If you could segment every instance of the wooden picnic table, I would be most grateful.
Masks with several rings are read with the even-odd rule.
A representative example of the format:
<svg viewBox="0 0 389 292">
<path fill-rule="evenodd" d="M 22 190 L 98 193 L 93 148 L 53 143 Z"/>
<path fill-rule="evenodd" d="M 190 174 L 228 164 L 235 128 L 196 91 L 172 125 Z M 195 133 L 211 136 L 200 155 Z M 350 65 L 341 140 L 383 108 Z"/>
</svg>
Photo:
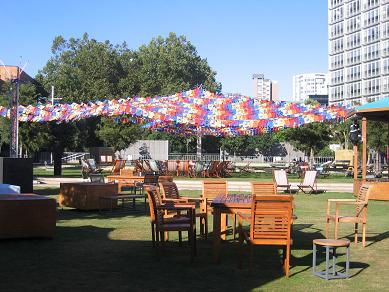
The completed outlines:
<svg viewBox="0 0 389 292">
<path fill-rule="evenodd" d="M 109 175 L 106 177 L 108 182 L 116 182 L 118 185 L 118 191 L 120 194 L 122 186 L 136 186 L 136 183 L 143 183 L 145 178 L 145 176 L 125 175 Z M 173 178 L 170 176 L 159 176 L 157 181 L 173 181 Z"/>
<path fill-rule="evenodd" d="M 221 241 L 226 239 L 226 230 L 227 214 L 235 214 L 239 212 L 246 214 L 251 214 L 252 194 L 228 194 L 226 195 L 219 195 L 211 202 L 211 206 L 213 209 L 213 240 L 214 260 L 215 264 L 220 262 L 220 255 Z M 294 214 L 292 222 L 298 218 Z"/>
<path fill-rule="evenodd" d="M 221 240 L 226 240 L 226 224 L 227 214 L 235 214 L 238 212 L 247 213 L 251 213 L 252 195 L 250 194 L 230 194 L 226 195 L 219 195 L 211 202 L 211 206 L 213 209 L 213 238 L 214 260 L 216 263 L 220 263 L 220 252 Z"/>
<path fill-rule="evenodd" d="M 136 186 L 134 185 L 138 182 L 143 182 L 144 180 L 144 176 L 124 175 L 108 175 L 107 177 L 107 181 L 110 182 L 116 182 L 118 185 L 118 191 L 120 194 L 122 187 L 123 186 Z"/>
</svg>

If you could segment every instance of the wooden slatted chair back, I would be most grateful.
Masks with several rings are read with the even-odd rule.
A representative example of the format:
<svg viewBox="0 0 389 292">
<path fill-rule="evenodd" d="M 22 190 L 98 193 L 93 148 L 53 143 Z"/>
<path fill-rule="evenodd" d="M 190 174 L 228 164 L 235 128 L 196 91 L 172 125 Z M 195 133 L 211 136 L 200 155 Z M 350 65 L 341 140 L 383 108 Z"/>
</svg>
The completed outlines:
<svg viewBox="0 0 389 292">
<path fill-rule="evenodd" d="M 254 195 L 274 195 L 277 193 L 275 184 L 273 183 L 254 182 L 251 182 L 251 193 Z"/>
<path fill-rule="evenodd" d="M 159 184 L 160 189 L 162 196 L 163 199 L 179 199 L 180 197 L 179 192 L 177 186 L 175 182 L 165 181 L 160 181 Z"/>
<path fill-rule="evenodd" d="M 203 198 L 207 198 L 209 200 L 213 200 L 217 195 L 221 194 L 225 195 L 228 193 L 227 186 L 227 181 L 221 180 L 205 180 L 207 181 L 203 181 L 203 185 L 202 194 Z"/>
<path fill-rule="evenodd" d="M 365 184 L 360 187 L 356 200 L 356 201 L 360 203 L 368 203 L 369 193 L 370 193 L 370 189 L 368 184 Z M 364 215 L 362 211 L 366 208 L 366 204 L 365 206 L 361 205 L 356 205 L 356 217 L 360 217 L 360 216 Z"/>
<path fill-rule="evenodd" d="M 144 176 L 144 185 L 150 185 L 157 186 L 158 184 L 158 177 L 160 176 L 156 175 L 155 175 L 151 173 L 146 173 Z"/>
<path fill-rule="evenodd" d="M 210 165 L 208 170 L 208 174 L 210 177 L 215 176 L 217 176 L 217 173 L 218 167 L 220 163 L 219 161 L 212 161 Z"/>
<path fill-rule="evenodd" d="M 163 217 L 164 213 L 163 211 L 158 209 L 161 205 L 161 199 L 160 194 L 157 188 L 157 187 L 149 185 L 150 186 L 145 187 L 145 189 L 148 199 L 150 211 L 150 217 L 151 221 L 155 223 L 158 227 L 159 226 L 164 223 L 163 222 Z"/>
<path fill-rule="evenodd" d="M 313 170 L 309 170 L 305 172 L 304 179 L 302 185 L 305 186 L 313 186 L 315 184 L 317 175 L 317 171 Z"/>
<path fill-rule="evenodd" d="M 290 195 L 279 195 L 273 196 L 254 196 L 253 198 L 251 212 L 252 216 L 250 230 L 250 240 L 255 244 L 281 244 L 279 245 L 287 244 L 290 240 L 293 197 Z"/>
<path fill-rule="evenodd" d="M 123 169 L 124 168 L 126 164 L 126 160 L 120 159 L 116 159 L 112 168 L 111 173 L 112 175 L 116 175 L 120 174 L 121 169 Z"/>
<path fill-rule="evenodd" d="M 280 185 L 286 186 L 284 185 L 289 185 L 289 183 L 286 171 L 284 170 L 274 170 L 273 173 L 273 179 L 276 185 Z"/>
</svg>

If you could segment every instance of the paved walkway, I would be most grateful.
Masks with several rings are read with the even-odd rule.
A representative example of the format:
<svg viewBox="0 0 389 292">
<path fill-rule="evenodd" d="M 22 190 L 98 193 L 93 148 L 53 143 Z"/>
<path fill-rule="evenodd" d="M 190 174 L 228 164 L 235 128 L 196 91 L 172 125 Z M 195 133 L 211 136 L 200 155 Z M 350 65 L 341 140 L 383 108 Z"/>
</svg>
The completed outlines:
<svg viewBox="0 0 389 292">
<path fill-rule="evenodd" d="M 353 192 L 353 183 L 318 183 L 318 190 L 325 190 L 329 192 Z M 44 183 L 40 185 L 48 185 L 55 186 L 59 187 L 60 182 L 68 183 L 73 182 L 86 182 L 90 180 L 84 180 L 81 178 L 38 178 L 38 181 Z M 202 180 L 175 180 L 176 183 L 179 189 L 192 190 L 201 190 L 202 186 Z M 251 190 L 250 181 L 228 181 L 228 189 L 231 191 L 244 191 L 248 192 Z M 295 183 L 291 183 L 293 189 L 297 189 L 297 182 Z M 35 185 L 39 185 L 38 183 Z"/>
</svg>

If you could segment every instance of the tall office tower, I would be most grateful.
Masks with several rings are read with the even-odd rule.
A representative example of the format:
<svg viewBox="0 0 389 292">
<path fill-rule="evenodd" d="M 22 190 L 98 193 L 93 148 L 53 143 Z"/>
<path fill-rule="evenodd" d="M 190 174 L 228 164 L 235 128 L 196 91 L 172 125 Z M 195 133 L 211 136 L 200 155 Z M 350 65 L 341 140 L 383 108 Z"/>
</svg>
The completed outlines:
<svg viewBox="0 0 389 292">
<path fill-rule="evenodd" d="M 278 89 L 278 85 L 276 81 L 273 81 L 269 79 L 265 79 L 264 74 L 253 74 L 252 79 L 253 79 L 254 91 L 254 97 L 255 97 L 268 100 L 272 100 L 277 98 Z"/>
<path fill-rule="evenodd" d="M 329 104 L 336 104 L 343 103 L 348 104 L 361 104 L 377 100 L 383 97 L 389 96 L 389 0 L 328 0 L 329 52 L 329 71 L 330 75 L 329 86 Z"/>
<path fill-rule="evenodd" d="M 328 75 L 324 73 L 308 73 L 306 74 L 301 74 L 293 76 L 293 101 L 298 102 L 302 102 L 307 99 L 311 95 L 327 95 L 328 93 L 327 83 Z"/>
</svg>

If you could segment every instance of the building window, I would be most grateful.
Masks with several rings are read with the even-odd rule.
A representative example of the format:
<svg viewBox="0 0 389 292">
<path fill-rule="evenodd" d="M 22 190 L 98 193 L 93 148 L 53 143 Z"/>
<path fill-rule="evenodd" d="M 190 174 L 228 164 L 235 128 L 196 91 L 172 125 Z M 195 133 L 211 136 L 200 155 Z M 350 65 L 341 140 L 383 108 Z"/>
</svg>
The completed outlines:
<svg viewBox="0 0 389 292">
<path fill-rule="evenodd" d="M 359 30 L 361 26 L 360 25 L 360 16 L 355 16 L 355 17 L 348 19 L 346 23 L 346 28 L 348 33 L 350 33 Z"/>
<path fill-rule="evenodd" d="M 360 97 L 361 95 L 361 82 L 356 82 L 347 85 L 347 98 L 353 98 Z"/>
<path fill-rule="evenodd" d="M 383 77 L 382 80 L 382 86 L 381 88 L 382 92 L 389 92 L 389 76 L 385 76 L 387 77 Z"/>
<path fill-rule="evenodd" d="M 380 74 L 380 70 L 379 61 L 374 61 L 372 62 L 371 62 L 364 64 L 364 77 L 367 78 L 374 77 Z"/>
<path fill-rule="evenodd" d="M 377 43 L 370 45 L 364 48 L 364 60 L 367 61 L 368 61 L 379 58 L 379 44 Z"/>
<path fill-rule="evenodd" d="M 347 48 L 350 49 L 360 46 L 361 41 L 360 37 L 360 33 L 359 32 L 352 34 L 348 36 L 347 37 Z"/>
<path fill-rule="evenodd" d="M 360 48 L 353 50 L 347 53 L 347 64 L 350 65 L 356 64 L 361 62 L 361 52 Z"/>
<path fill-rule="evenodd" d="M 382 74 L 389 74 L 389 58 L 386 58 L 382 60 Z"/>
<path fill-rule="evenodd" d="M 357 80 L 361 78 L 361 66 L 359 65 L 355 66 L 352 67 L 348 68 L 347 69 L 347 79 L 348 81 L 352 81 Z"/>
<path fill-rule="evenodd" d="M 365 0 L 364 3 L 364 9 L 369 9 L 377 6 L 379 2 L 379 0 Z"/>
<path fill-rule="evenodd" d="M 364 43 L 370 43 L 379 40 L 379 27 L 371 27 L 365 30 Z"/>
<path fill-rule="evenodd" d="M 379 9 L 377 8 L 378 9 L 371 10 L 365 13 L 364 18 L 364 25 L 365 27 L 377 24 L 378 22 L 379 24 Z"/>
<path fill-rule="evenodd" d="M 377 94 L 380 92 L 380 79 L 378 78 L 374 78 L 376 79 L 372 79 L 364 81 L 364 95 L 368 95 Z"/>
<path fill-rule="evenodd" d="M 388 20 L 389 18 L 389 4 L 382 6 L 381 11 L 382 11 L 381 14 L 381 20 L 384 21 Z"/>
<path fill-rule="evenodd" d="M 356 1 L 349 2 L 347 5 L 346 11 L 347 9 L 347 15 L 350 16 L 351 16 L 355 14 L 360 12 L 360 0 L 356 0 Z"/>
<path fill-rule="evenodd" d="M 343 51 L 343 38 L 339 38 L 341 39 L 337 39 L 333 41 L 332 40 L 332 45 L 331 50 L 332 48 L 332 53 L 335 54 L 340 52 Z"/>
</svg>

